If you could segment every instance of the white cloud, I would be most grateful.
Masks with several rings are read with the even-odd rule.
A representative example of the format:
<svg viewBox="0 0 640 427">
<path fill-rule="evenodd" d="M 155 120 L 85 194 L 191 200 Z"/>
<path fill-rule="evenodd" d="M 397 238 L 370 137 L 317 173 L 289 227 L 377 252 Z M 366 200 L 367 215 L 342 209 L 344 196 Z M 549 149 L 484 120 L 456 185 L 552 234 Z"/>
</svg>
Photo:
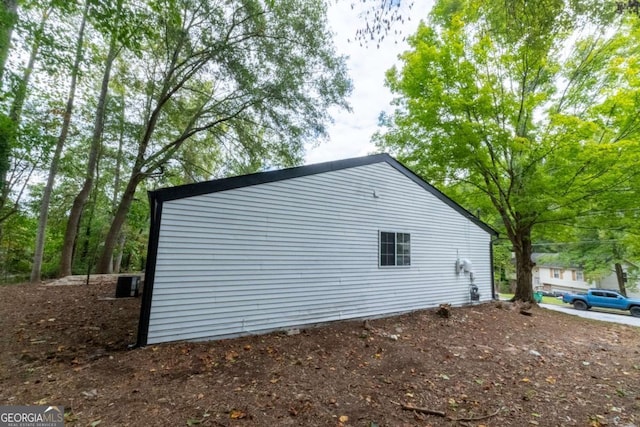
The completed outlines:
<svg viewBox="0 0 640 427">
<path fill-rule="evenodd" d="M 329 22 L 335 35 L 335 41 L 338 53 L 348 56 L 347 63 L 354 87 L 353 93 L 349 99 L 352 109 L 351 113 L 335 109 L 332 113 L 335 123 L 329 127 L 329 139 L 314 147 L 308 147 L 305 159 L 306 164 L 362 156 L 374 151 L 375 147 L 371 142 L 371 137 L 377 129 L 378 117 L 382 111 L 390 112 L 392 96 L 388 88 L 384 86 L 385 72 L 397 63 L 397 56 L 409 48 L 403 37 L 414 33 L 421 19 L 425 19 L 433 3 L 433 0 L 417 0 L 412 8 L 404 13 L 405 23 L 395 22 L 393 30 L 402 30 L 402 35 L 387 37 L 377 48 L 375 44 L 365 47 L 354 41 L 356 29 L 361 28 L 364 22 L 357 12 L 351 9 L 351 2 L 337 1 L 331 5 L 328 14 Z"/>
</svg>

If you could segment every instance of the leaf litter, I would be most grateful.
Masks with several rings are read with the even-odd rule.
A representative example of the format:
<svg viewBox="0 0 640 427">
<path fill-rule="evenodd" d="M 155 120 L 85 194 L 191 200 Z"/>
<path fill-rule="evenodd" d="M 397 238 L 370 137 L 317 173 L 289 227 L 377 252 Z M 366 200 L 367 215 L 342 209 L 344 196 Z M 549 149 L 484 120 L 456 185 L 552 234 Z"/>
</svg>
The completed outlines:
<svg viewBox="0 0 640 427">
<path fill-rule="evenodd" d="M 180 342 L 134 349 L 140 305 L 140 298 L 113 299 L 115 282 L 84 286 L 39 286 L 21 285 L 0 287 L 0 405 L 51 404 L 65 406 L 65 421 L 70 426 L 99 425 L 324 426 L 400 426 L 421 425 L 514 426 L 535 425 L 640 427 L 640 328 L 592 321 L 534 307 L 526 318 L 506 303 L 491 303 L 467 307 L 451 307 L 448 319 L 436 315 L 436 308 L 388 318 L 335 323 L 319 328 L 297 328 L 298 334 L 279 333 L 208 342 Z"/>
</svg>

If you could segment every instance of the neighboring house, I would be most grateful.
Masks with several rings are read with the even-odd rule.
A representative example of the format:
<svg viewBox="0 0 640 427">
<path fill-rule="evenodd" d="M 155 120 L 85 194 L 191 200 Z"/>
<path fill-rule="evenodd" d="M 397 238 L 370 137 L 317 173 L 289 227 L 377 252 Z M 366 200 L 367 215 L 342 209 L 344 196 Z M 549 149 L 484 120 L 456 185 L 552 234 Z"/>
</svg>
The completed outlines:
<svg viewBox="0 0 640 427">
<path fill-rule="evenodd" d="M 151 230 L 138 335 L 138 345 L 180 340 L 205 340 L 259 333 L 338 320 L 388 315 L 437 306 L 440 302 L 461 305 L 471 303 L 471 290 L 476 286 L 482 302 L 493 299 L 491 238 L 497 233 L 387 154 L 371 156 L 254 174 L 158 190 L 149 193 L 151 209 Z"/>
<path fill-rule="evenodd" d="M 558 254 L 540 253 L 533 253 L 532 258 L 534 265 L 532 272 L 532 283 L 534 290 L 566 292 L 578 292 L 585 291 L 596 285 L 592 282 L 588 282 L 585 277 L 584 271 L 580 266 L 570 265 L 559 260 Z"/>
<path fill-rule="evenodd" d="M 584 271 L 581 266 L 567 264 L 558 259 L 558 254 L 542 253 L 534 253 L 531 258 L 535 265 L 532 271 L 532 283 L 534 290 L 565 292 L 583 292 L 591 288 L 595 287 L 607 289 L 619 290 L 617 279 L 614 267 L 612 264 L 610 274 L 600 279 L 590 281 L 586 280 Z M 638 268 L 630 262 L 624 262 L 622 265 L 626 276 L 628 271 L 633 268 Z M 628 296 L 640 296 L 636 283 L 636 291 L 627 290 Z"/>
</svg>

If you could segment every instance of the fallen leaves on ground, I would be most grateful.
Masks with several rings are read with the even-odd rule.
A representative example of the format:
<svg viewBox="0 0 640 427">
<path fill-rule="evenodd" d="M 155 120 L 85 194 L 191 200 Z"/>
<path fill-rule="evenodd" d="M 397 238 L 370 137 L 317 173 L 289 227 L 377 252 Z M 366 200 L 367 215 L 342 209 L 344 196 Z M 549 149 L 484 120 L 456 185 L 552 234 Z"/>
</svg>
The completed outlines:
<svg viewBox="0 0 640 427">
<path fill-rule="evenodd" d="M 70 426 L 107 425 L 184 425 L 270 426 L 291 425 L 320 426 L 399 426 L 410 425 L 457 426 L 456 418 L 483 418 L 469 425 L 502 426 L 550 425 L 585 426 L 640 425 L 640 382 L 636 381 L 640 367 L 640 329 L 582 319 L 533 307 L 527 320 L 506 303 L 450 308 L 450 318 L 439 318 L 432 309 L 390 318 L 336 323 L 320 328 L 300 329 L 298 334 L 288 335 L 280 333 L 209 342 L 166 344 L 130 349 L 135 342 L 141 299 L 106 299 L 115 293 L 115 283 L 84 286 L 2 286 L 0 295 L 0 405 L 57 404 L 65 407 L 65 424 Z M 448 417 L 402 410 L 395 402 L 404 402 L 415 408 L 427 408 Z"/>
</svg>

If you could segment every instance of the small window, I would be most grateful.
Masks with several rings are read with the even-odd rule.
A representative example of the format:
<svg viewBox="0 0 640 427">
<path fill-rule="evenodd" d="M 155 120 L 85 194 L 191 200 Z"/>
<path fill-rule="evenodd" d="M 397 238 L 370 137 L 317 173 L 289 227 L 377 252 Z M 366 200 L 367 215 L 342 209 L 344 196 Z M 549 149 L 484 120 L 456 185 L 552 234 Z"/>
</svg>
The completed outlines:
<svg viewBox="0 0 640 427">
<path fill-rule="evenodd" d="M 386 232 L 380 232 L 379 239 L 380 244 L 379 251 L 379 266 L 411 266 L 410 234 L 406 233 Z"/>
<path fill-rule="evenodd" d="M 576 271 L 576 275 L 577 281 L 584 281 L 584 276 L 582 271 Z"/>
<path fill-rule="evenodd" d="M 551 270 L 551 274 L 553 278 L 558 278 L 558 279 L 562 278 L 562 271 L 559 269 L 554 268 L 552 269 Z"/>
</svg>

